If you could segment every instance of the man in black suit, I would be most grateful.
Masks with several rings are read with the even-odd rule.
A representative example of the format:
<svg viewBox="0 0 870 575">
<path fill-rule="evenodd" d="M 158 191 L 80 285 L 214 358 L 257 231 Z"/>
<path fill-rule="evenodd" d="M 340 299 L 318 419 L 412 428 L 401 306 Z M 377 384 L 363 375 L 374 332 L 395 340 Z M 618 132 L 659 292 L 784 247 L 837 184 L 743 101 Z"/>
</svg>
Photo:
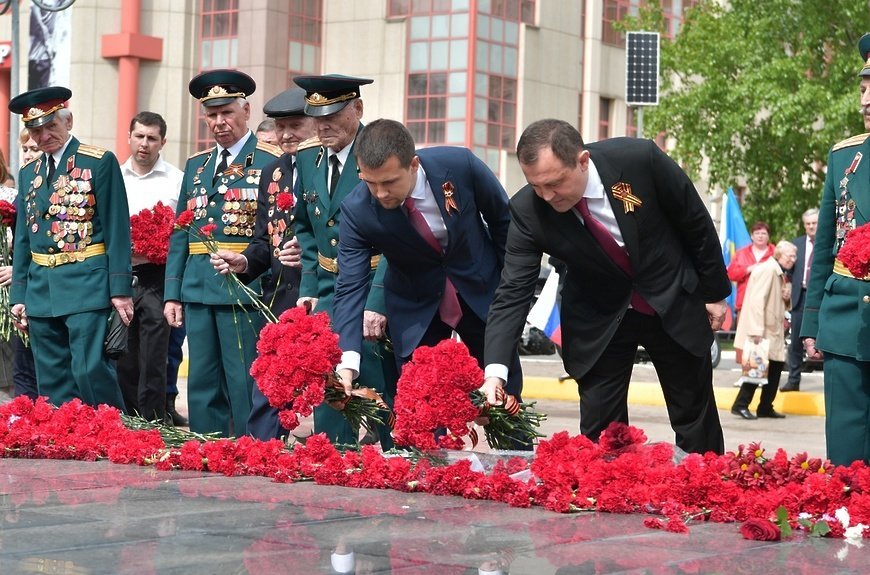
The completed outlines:
<svg viewBox="0 0 870 575">
<path fill-rule="evenodd" d="M 819 212 L 818 208 L 810 208 L 801 217 L 806 234 L 791 241 L 797 248 L 797 258 L 792 272 L 791 319 L 791 339 L 787 352 L 787 359 L 789 371 L 788 380 L 779 390 L 784 392 L 799 391 L 803 364 L 804 352 L 802 340 L 799 336 L 802 324 L 803 310 L 806 298 L 806 290 L 812 261 L 814 244 Z"/>
<path fill-rule="evenodd" d="M 505 263 L 501 281 L 490 309 L 486 332 L 486 377 L 482 388 L 491 403 L 496 403 L 496 388 L 504 383 L 507 365 L 517 345 L 534 291 L 543 252 L 564 261 L 567 269 L 562 295 L 563 360 L 567 371 L 580 385 L 580 432 L 595 441 L 612 421 L 628 422 L 627 396 L 632 367 L 638 343 L 646 347 L 659 375 L 677 445 L 687 452 L 724 452 L 724 443 L 713 391 L 710 349 L 714 330 L 719 328 L 726 311 L 724 299 L 731 291 L 716 231 L 705 206 L 687 175 L 651 141 L 619 137 L 585 146 L 578 131 L 566 122 L 551 119 L 535 122 L 525 130 L 516 148 L 520 166 L 529 184 L 512 197 Z"/>
</svg>

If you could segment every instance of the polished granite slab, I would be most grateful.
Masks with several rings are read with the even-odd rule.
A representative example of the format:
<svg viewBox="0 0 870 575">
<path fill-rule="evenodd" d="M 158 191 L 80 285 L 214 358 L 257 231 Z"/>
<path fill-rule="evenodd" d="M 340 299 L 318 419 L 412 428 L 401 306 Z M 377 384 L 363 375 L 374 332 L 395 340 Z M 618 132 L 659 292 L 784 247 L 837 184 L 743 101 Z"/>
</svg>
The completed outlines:
<svg viewBox="0 0 870 575">
<path fill-rule="evenodd" d="M 306 574 L 310 573 L 491 574 L 692 573 L 814 573 L 837 574 L 870 572 L 870 544 L 859 547 L 838 539 L 812 539 L 799 535 L 785 542 L 767 543 L 742 539 L 737 524 L 692 524 L 688 536 L 647 529 L 641 515 L 580 514 L 562 515 L 539 509 L 517 509 L 498 503 L 386 491 L 319 486 L 312 483 L 278 484 L 256 477 L 229 477 L 197 472 L 160 472 L 150 468 L 94 462 L 0 459 L 0 575 L 51 573 L 75 575 L 149 574 Z"/>
</svg>

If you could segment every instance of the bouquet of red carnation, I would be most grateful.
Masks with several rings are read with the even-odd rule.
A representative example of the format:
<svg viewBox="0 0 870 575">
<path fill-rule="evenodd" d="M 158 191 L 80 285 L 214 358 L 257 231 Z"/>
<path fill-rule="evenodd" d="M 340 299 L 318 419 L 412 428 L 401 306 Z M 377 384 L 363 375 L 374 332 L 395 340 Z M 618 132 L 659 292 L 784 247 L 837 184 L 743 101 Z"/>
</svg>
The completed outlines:
<svg viewBox="0 0 870 575">
<path fill-rule="evenodd" d="M 16 216 L 16 210 L 15 205 L 5 200 L 0 200 L 0 225 L 10 227 L 14 224 Z"/>
<path fill-rule="evenodd" d="M 464 344 L 449 339 L 441 342 L 434 347 L 420 347 L 415 351 L 411 360 L 404 366 L 397 384 L 397 393 L 394 407 L 396 423 L 393 435 L 397 444 L 426 449 L 444 448 L 461 449 L 464 443 L 463 437 L 468 436 L 475 445 L 477 436 L 471 424 L 480 417 L 489 421 L 483 426 L 488 444 L 495 449 L 513 449 L 518 442 L 530 446 L 537 437 L 544 437 L 536 431 L 545 416 L 529 409 L 535 404 L 519 404 L 513 396 L 503 395 L 503 406 L 490 406 L 479 389 L 484 377 L 483 372 Z M 446 433 L 436 439 L 435 432 L 443 429 Z"/>
<path fill-rule="evenodd" d="M 173 210 L 159 201 L 152 209 L 144 209 L 130 218 L 132 246 L 133 252 L 146 258 L 150 262 L 156 264 L 166 264 L 170 238 L 175 224 L 175 216 Z"/>
<path fill-rule="evenodd" d="M 16 216 L 16 208 L 13 204 L 5 200 L 0 200 L 0 266 L 7 266 L 11 265 L 11 253 L 9 243 L 9 235 L 8 231 L 14 223 Z M 0 286 L 0 340 L 9 341 L 14 328 L 12 316 L 10 310 L 10 301 L 9 286 Z"/>
<path fill-rule="evenodd" d="M 845 238 L 845 242 L 837 254 L 837 259 L 841 261 L 854 277 L 863 279 L 867 277 L 870 272 L 870 224 L 864 224 L 848 232 Z"/>
<path fill-rule="evenodd" d="M 257 345 L 258 355 L 251 367 L 251 374 L 260 390 L 272 406 L 279 409 L 279 421 L 286 430 L 293 430 L 299 425 L 298 417 L 311 415 L 314 407 L 326 401 L 335 406 L 340 406 L 342 415 L 355 427 L 362 425 L 369 429 L 373 423 L 382 423 L 377 410 L 386 408 L 386 404 L 371 390 L 364 388 L 354 389 L 350 399 L 346 396 L 333 370 L 342 356 L 338 343 L 338 336 L 330 330 L 328 314 L 324 313 L 308 314 L 305 308 L 293 307 L 281 314 L 276 323 L 268 323 L 261 331 Z"/>
</svg>

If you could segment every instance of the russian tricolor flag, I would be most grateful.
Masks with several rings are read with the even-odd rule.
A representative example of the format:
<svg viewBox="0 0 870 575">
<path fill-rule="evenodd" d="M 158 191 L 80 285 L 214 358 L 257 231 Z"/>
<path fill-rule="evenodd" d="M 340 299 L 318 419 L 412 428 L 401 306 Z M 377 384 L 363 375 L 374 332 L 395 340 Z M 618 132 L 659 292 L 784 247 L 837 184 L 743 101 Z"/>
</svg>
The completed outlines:
<svg viewBox="0 0 870 575">
<path fill-rule="evenodd" d="M 559 274 L 555 269 L 551 269 L 550 273 L 536 302 L 532 308 L 527 318 L 527 322 L 532 326 L 544 332 L 546 336 L 558 346 L 562 346 L 560 313 L 557 300 L 559 281 Z"/>
</svg>

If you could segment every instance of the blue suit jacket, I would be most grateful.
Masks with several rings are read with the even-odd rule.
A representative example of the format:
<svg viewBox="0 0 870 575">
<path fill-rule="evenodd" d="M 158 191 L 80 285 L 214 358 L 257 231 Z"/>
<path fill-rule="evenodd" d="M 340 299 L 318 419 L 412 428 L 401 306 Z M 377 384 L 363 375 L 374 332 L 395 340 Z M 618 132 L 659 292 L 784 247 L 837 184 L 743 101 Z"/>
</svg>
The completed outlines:
<svg viewBox="0 0 870 575">
<path fill-rule="evenodd" d="M 489 168 L 465 148 L 437 147 L 420 150 L 417 154 L 439 207 L 448 233 L 448 244 L 444 253 L 436 253 L 412 225 L 403 208 L 385 209 L 371 195 L 365 183 L 360 183 L 344 201 L 341 210 L 343 217 L 338 253 L 339 272 L 336 285 L 333 320 L 343 351 L 360 351 L 362 340 L 362 321 L 368 286 L 370 257 L 380 252 L 389 262 L 384 277 L 384 292 L 389 331 L 397 356 L 404 357 L 411 355 L 437 313 L 448 276 L 464 301 L 482 320 L 486 319 L 490 303 L 499 281 L 510 219 L 508 199 L 504 189 Z M 457 210 L 446 211 L 443 186 L 448 182 L 452 183 Z"/>
</svg>

